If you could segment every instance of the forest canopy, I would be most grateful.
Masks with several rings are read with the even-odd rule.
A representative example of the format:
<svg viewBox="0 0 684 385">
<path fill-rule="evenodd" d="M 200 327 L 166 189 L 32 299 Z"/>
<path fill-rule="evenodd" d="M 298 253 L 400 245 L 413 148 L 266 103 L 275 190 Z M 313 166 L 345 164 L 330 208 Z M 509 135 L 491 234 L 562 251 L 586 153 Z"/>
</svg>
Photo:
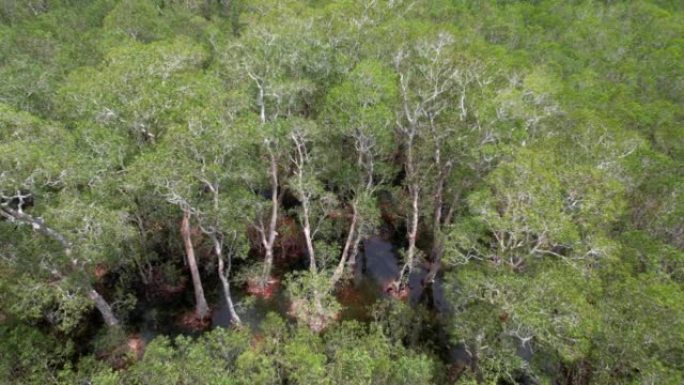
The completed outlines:
<svg viewBox="0 0 684 385">
<path fill-rule="evenodd" d="M 95 384 L 99 385 L 212 384 L 232 385 L 433 384 L 684 384 L 684 2 L 673 0 L 595 1 L 317 0 L 0 0 L 0 382 L 7 384 Z"/>
</svg>

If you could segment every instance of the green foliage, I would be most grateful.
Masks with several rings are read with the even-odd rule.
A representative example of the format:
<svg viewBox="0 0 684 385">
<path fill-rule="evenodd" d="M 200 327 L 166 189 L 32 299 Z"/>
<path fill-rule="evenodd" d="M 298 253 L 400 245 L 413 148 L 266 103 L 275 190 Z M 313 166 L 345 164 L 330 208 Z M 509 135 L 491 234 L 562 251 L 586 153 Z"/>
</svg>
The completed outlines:
<svg viewBox="0 0 684 385">
<path fill-rule="evenodd" d="M 684 250 L 684 11 L 679 1 L 456 1 L 26 0 L 0 0 L 0 249 L 0 382 L 10 384 L 426 384 L 447 382 L 447 372 L 462 370 L 456 384 L 501 384 L 532 382 L 547 384 L 679 384 L 683 382 Z M 141 329 L 135 307 L 157 297 L 184 297 L 182 277 L 187 278 L 178 226 L 180 212 L 188 213 L 201 276 L 207 289 L 216 285 L 216 240 L 230 265 L 224 270 L 233 286 L 263 260 L 265 231 L 272 207 L 271 192 L 276 193 L 275 275 L 282 275 L 293 323 L 270 313 L 261 324 L 227 330 L 218 328 L 195 336 L 156 336 L 140 358 L 127 349 L 131 334 Z M 437 301 L 444 279 L 450 312 L 439 314 L 422 303 L 379 300 L 363 324 L 338 320 L 353 268 L 340 261 L 347 239 L 363 264 L 364 239 L 378 234 L 397 241 L 416 231 L 415 269 L 440 266 L 435 283 L 421 282 Z M 121 325 L 105 329 L 93 322 L 95 292 L 119 318 Z M 446 360 L 457 343 L 469 362 Z M 309 253 L 313 262 L 306 272 L 291 268 Z M 238 313 L 261 300 L 243 298 L 239 288 Z M 428 341 L 432 328 L 440 329 L 440 341 Z"/>
<path fill-rule="evenodd" d="M 158 40 L 170 34 L 169 26 L 163 19 L 159 17 L 160 10 L 150 1 L 130 1 L 126 0 L 117 4 L 107 16 L 104 21 L 104 27 L 122 35 L 127 36 L 142 42 L 149 42 L 154 40 Z"/>
<path fill-rule="evenodd" d="M 3 354 L 0 358 L 0 379 L 7 384 L 56 384 L 53 374 L 63 361 L 72 351 L 73 343 L 62 344 L 56 337 L 42 333 L 37 328 L 26 325 L 20 325 L 5 324 L 0 326 L 0 347 L 2 351 L 10 354 Z"/>
<path fill-rule="evenodd" d="M 181 37 L 173 41 L 166 41 L 145 45 L 135 42 L 130 42 L 114 48 L 107 53 L 103 63 L 99 68 L 85 67 L 71 73 L 68 80 L 58 93 L 58 103 L 61 116 L 66 119 L 94 122 L 130 135 L 137 143 L 154 142 L 160 138 L 170 124 L 183 122 L 184 108 L 201 105 L 202 94 L 212 89 L 203 82 L 212 80 L 199 76 L 190 76 L 188 72 L 199 68 L 207 59 L 207 52 L 189 39 Z"/>
</svg>

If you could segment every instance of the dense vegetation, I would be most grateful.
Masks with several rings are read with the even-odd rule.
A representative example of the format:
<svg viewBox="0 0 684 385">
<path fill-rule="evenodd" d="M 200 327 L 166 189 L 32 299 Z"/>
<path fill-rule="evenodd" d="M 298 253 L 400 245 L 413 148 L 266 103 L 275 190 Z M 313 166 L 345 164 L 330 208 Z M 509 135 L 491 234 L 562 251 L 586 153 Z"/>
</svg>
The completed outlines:
<svg viewBox="0 0 684 385">
<path fill-rule="evenodd" d="M 0 0 L 0 382 L 7 384 L 569 384 L 684 384 L 684 7 L 682 1 L 493 1 L 63 0 Z M 371 259 L 369 238 L 390 241 L 400 254 L 391 279 L 377 283 L 372 301 L 361 297 L 357 272 Z M 155 306 L 172 314 L 156 322 L 174 326 L 150 338 L 141 338 L 141 311 Z M 246 320 L 255 302 L 269 299 L 290 309 Z M 210 327 L 211 313 L 225 307 L 232 327 Z"/>
</svg>

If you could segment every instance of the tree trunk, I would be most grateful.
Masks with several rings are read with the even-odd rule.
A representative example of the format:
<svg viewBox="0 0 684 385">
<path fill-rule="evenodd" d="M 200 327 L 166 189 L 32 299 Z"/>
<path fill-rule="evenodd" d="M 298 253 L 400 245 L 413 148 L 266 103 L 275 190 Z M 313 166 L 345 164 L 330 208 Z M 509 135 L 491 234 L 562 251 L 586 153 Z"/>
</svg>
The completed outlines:
<svg viewBox="0 0 684 385">
<path fill-rule="evenodd" d="M 439 179 L 435 195 L 434 219 L 432 232 L 433 234 L 433 241 L 429 271 L 423 282 L 424 286 L 432 285 L 441 266 L 441 260 L 443 255 L 444 249 L 442 227 L 442 215 L 443 211 L 442 207 L 443 203 L 443 189 L 445 181 L 445 173 L 440 173 Z"/>
<path fill-rule="evenodd" d="M 423 285 L 426 287 L 433 284 L 441 266 L 441 262 L 444 250 L 443 249 L 443 244 L 441 239 L 438 239 L 433 247 L 432 256 L 430 264 L 430 267 L 426 276 L 424 279 Z"/>
<path fill-rule="evenodd" d="M 61 244 L 67 257 L 72 257 L 72 246 L 68 239 L 57 231 L 46 225 L 41 218 L 36 218 L 19 210 L 15 210 L 9 207 L 5 206 L 0 208 L 0 214 L 8 218 L 13 221 L 17 221 L 31 226 L 33 230 L 53 239 Z M 113 313 L 111 307 L 101 295 L 94 288 L 88 288 L 88 294 L 89 298 L 94 301 L 96 307 L 102 315 L 106 325 L 110 327 L 119 325 L 119 322 Z M 79 260 L 75 258 L 71 260 L 74 266 L 79 266 Z M 55 273 L 61 277 L 61 273 L 57 272 Z"/>
<path fill-rule="evenodd" d="M 399 284 L 403 283 L 405 278 L 412 272 L 413 268 L 416 251 L 416 243 L 419 219 L 418 205 L 419 193 L 419 188 L 416 184 L 409 187 L 411 198 L 411 216 L 409 223 L 407 234 L 408 242 L 408 246 L 405 263 L 400 273 L 399 280 Z"/>
<path fill-rule="evenodd" d="M 188 265 L 189 266 L 193 283 L 195 299 L 195 311 L 197 319 L 205 319 L 209 313 L 209 307 L 205 298 L 200 276 L 198 269 L 190 232 L 190 214 L 188 210 L 184 210 L 181 226 L 181 233 L 186 253 Z"/>
<path fill-rule="evenodd" d="M 95 289 L 91 288 L 88 292 L 89 298 L 94 301 L 96 307 L 101 314 L 107 326 L 110 327 L 119 326 L 119 321 L 114 315 L 110 305 L 106 301 Z"/>
<path fill-rule="evenodd" d="M 357 241 L 356 243 L 357 233 L 356 227 L 358 218 L 357 202 L 355 200 L 352 205 L 353 214 L 347 237 L 343 251 L 341 255 L 340 260 L 335 270 L 331 279 L 331 286 L 333 289 L 344 273 L 344 269 L 347 262 L 351 255 L 356 253 L 355 247 L 358 243 Z"/>
<path fill-rule="evenodd" d="M 476 337 L 474 342 L 471 347 L 472 351 L 471 356 L 470 368 L 476 378 L 477 385 L 484 383 L 484 379 L 479 367 L 480 353 L 480 349 L 481 343 L 484 337 L 483 335 L 479 334 Z"/>
<path fill-rule="evenodd" d="M 413 151 L 414 139 L 416 130 L 414 126 L 408 135 L 407 146 L 407 151 L 406 168 L 409 194 L 411 199 L 411 212 L 407 232 L 408 247 L 406 255 L 406 260 L 398 279 L 398 284 L 401 286 L 407 276 L 412 272 L 416 251 L 416 243 L 419 220 L 419 195 L 420 187 L 418 183 L 414 162 Z M 401 287 L 396 288 L 401 290 Z"/>
<path fill-rule="evenodd" d="M 313 243 L 313 235 L 310 219 L 310 212 L 311 196 L 304 183 L 305 164 L 309 161 L 303 137 L 294 132 L 291 136 L 296 146 L 297 154 L 293 159 L 295 164 L 295 174 L 297 178 L 297 189 L 300 195 L 302 211 L 302 225 L 309 257 L 309 270 L 313 277 L 318 274 L 315 251 Z M 320 322 L 325 316 L 325 312 L 322 303 L 323 293 L 315 287 L 313 289 L 313 299 L 316 315 Z M 315 330 L 320 330 L 320 328 L 309 322 L 309 326 Z"/>
<path fill-rule="evenodd" d="M 232 323 L 238 326 L 242 324 L 241 320 L 236 311 L 232 299 L 228 277 L 231 269 L 231 258 L 229 254 L 228 259 L 228 265 L 226 269 L 222 253 L 222 243 L 216 236 L 212 236 L 212 240 L 214 243 L 214 249 L 218 259 L 218 273 L 224 292 L 224 296 L 229 312 Z"/>
<path fill-rule="evenodd" d="M 303 231 L 304 233 L 310 260 L 309 265 L 310 271 L 313 275 L 318 274 L 315 254 L 309 217 L 309 202 L 307 198 L 302 201 L 304 225 Z M 322 304 L 322 295 L 318 289 L 314 288 L 313 291 L 313 300 L 316 311 L 319 317 L 323 317 L 325 313 Z"/>
<path fill-rule="evenodd" d="M 458 193 L 454 193 L 451 199 L 451 203 L 450 203 L 446 214 L 443 221 L 444 224 L 448 224 L 452 222 L 453 217 L 455 213 L 457 204 L 460 199 L 460 194 Z"/>
<path fill-rule="evenodd" d="M 267 235 L 262 228 L 261 232 L 262 242 L 265 249 L 265 257 L 261 283 L 262 288 L 265 288 L 271 274 L 274 256 L 273 249 L 277 233 L 277 222 L 279 202 L 278 199 L 278 177 L 277 162 L 275 155 L 271 149 L 269 149 L 271 186 L 271 215 L 269 221 L 269 225 Z"/>
<path fill-rule="evenodd" d="M 359 233 L 355 238 L 354 243 L 352 247 L 352 252 L 349 257 L 348 262 L 348 266 L 350 270 L 354 271 L 354 267 L 356 266 L 359 247 L 362 237 Z"/>
<path fill-rule="evenodd" d="M 311 228 L 309 217 L 309 204 L 308 199 L 304 199 L 302 203 L 303 213 L 303 217 L 304 223 L 303 230 L 307 247 L 307 251 L 310 259 L 309 264 L 310 271 L 315 274 L 317 271 L 315 256 L 315 252 L 313 244 Z"/>
</svg>

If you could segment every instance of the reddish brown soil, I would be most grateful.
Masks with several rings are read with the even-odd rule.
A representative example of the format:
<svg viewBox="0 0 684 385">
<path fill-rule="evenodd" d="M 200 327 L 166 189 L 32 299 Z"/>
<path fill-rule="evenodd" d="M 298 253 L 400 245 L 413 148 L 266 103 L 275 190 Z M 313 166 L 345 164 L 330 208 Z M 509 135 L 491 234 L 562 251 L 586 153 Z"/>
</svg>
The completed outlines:
<svg viewBox="0 0 684 385">
<path fill-rule="evenodd" d="M 358 303 L 364 300 L 362 293 L 357 290 L 351 285 L 344 285 L 338 289 L 337 294 L 337 298 L 340 303 L 346 305 Z"/>
<path fill-rule="evenodd" d="M 106 362 L 114 369 L 125 369 L 142 358 L 146 346 L 145 342 L 140 335 L 136 333 L 129 336 L 118 346 L 107 351 L 96 352 L 96 356 L 97 358 Z"/>
<path fill-rule="evenodd" d="M 104 277 L 106 276 L 109 271 L 109 270 L 108 266 L 102 263 L 100 263 L 95 266 L 94 270 L 94 274 L 97 279 L 100 280 Z"/>
<path fill-rule="evenodd" d="M 395 281 L 391 281 L 383 285 L 383 291 L 392 298 L 403 301 L 407 300 L 409 296 L 409 291 L 408 287 L 400 287 L 399 283 Z"/>
<path fill-rule="evenodd" d="M 262 298 L 267 299 L 271 298 L 278 290 L 280 285 L 280 280 L 275 277 L 270 277 L 264 286 L 261 285 L 258 278 L 249 279 L 247 283 L 247 292 L 252 295 L 258 297 Z"/>
<path fill-rule="evenodd" d="M 134 334 L 129 337 L 127 344 L 129 350 L 135 357 L 137 361 L 142 358 L 146 345 L 144 341 L 139 334 Z"/>
<path fill-rule="evenodd" d="M 253 349 L 257 349 L 260 346 L 264 344 L 265 338 L 262 334 L 258 333 L 255 333 L 251 339 L 250 344 Z"/>
<path fill-rule="evenodd" d="M 295 300 L 291 302 L 288 312 L 289 315 L 308 325 L 311 330 L 318 333 L 324 330 L 334 321 L 339 320 L 341 316 L 340 312 L 321 314 L 316 313 L 308 304 L 300 300 Z"/>
<path fill-rule="evenodd" d="M 178 326 L 189 331 L 201 331 L 207 329 L 211 324 L 211 316 L 207 316 L 207 317 L 203 319 L 199 319 L 196 315 L 194 311 L 190 310 L 182 314 L 177 321 Z"/>
<path fill-rule="evenodd" d="M 278 234 L 274 246 L 274 257 L 276 260 L 286 264 L 297 260 L 305 254 L 306 246 L 304 236 L 295 220 L 287 216 L 278 218 L 276 229 Z M 256 253 L 263 256 L 265 253 L 259 234 L 252 226 L 248 230 L 248 235 Z"/>
<path fill-rule="evenodd" d="M 145 288 L 146 292 L 156 297 L 167 298 L 171 298 L 183 292 L 187 287 L 187 278 L 184 276 L 175 282 L 170 283 L 159 268 L 153 270 L 150 281 L 147 283 Z"/>
</svg>

